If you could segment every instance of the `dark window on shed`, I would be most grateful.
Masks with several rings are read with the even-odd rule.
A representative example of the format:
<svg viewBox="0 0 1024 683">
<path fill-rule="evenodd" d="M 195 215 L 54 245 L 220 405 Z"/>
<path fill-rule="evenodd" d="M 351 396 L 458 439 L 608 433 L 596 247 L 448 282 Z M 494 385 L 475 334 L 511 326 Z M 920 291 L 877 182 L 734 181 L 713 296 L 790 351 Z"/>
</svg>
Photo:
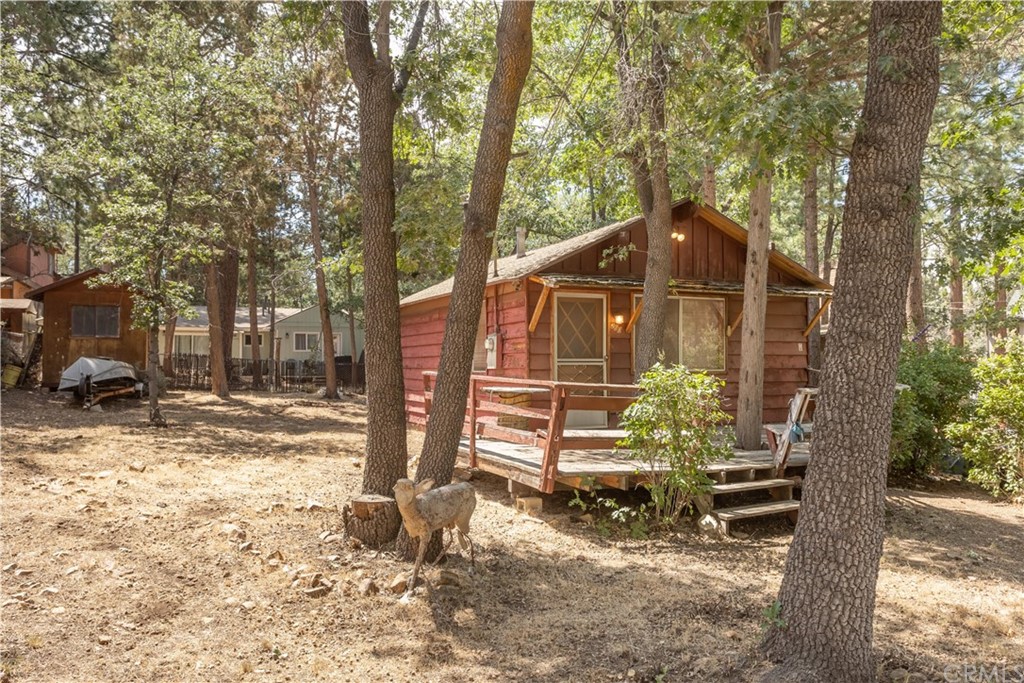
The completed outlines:
<svg viewBox="0 0 1024 683">
<path fill-rule="evenodd" d="M 73 305 L 72 309 L 71 322 L 71 333 L 73 337 L 119 337 L 119 306 L 99 306 Z"/>
</svg>

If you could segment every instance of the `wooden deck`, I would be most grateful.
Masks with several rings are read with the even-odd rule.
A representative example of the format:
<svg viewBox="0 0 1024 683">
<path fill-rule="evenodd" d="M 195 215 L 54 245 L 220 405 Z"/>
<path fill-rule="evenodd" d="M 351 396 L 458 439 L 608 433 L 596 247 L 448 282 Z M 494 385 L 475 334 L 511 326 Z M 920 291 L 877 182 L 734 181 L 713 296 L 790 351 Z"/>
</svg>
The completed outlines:
<svg viewBox="0 0 1024 683">
<path fill-rule="evenodd" d="M 555 480 L 557 487 L 590 490 L 594 488 L 612 488 L 630 490 L 647 480 L 646 474 L 638 470 L 638 463 L 626 458 L 622 452 L 611 449 L 564 449 L 559 452 Z M 479 469 L 542 491 L 542 466 L 545 450 L 535 445 L 512 443 L 490 438 L 477 437 L 475 441 L 476 465 Z M 750 451 L 736 450 L 734 458 L 711 464 L 706 471 L 712 478 L 722 482 L 746 475 L 751 480 L 771 478 L 774 466 L 772 453 L 768 450 Z M 788 463 L 789 468 L 805 468 L 809 458 L 807 444 L 795 444 Z M 463 437 L 460 446 L 460 465 L 468 465 L 470 448 L 469 437 Z"/>
</svg>

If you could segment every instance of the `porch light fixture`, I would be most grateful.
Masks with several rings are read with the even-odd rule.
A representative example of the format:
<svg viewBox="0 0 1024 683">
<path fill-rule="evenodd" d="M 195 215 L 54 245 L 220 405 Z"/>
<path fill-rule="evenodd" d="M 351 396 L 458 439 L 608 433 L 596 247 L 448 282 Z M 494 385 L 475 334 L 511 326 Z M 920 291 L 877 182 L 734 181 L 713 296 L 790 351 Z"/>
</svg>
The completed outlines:
<svg viewBox="0 0 1024 683">
<path fill-rule="evenodd" d="M 680 242 L 685 241 L 685 234 L 677 231 L 673 231 L 671 235 L 672 239 L 676 240 Z"/>
<path fill-rule="evenodd" d="M 618 314 L 614 316 L 614 321 L 616 325 L 621 325 L 624 323 L 625 319 L 624 315 L 620 314 Z"/>
<path fill-rule="evenodd" d="M 625 316 L 621 314 L 616 314 L 611 317 L 610 324 L 611 331 L 617 334 L 621 334 L 624 330 L 625 322 Z"/>
</svg>

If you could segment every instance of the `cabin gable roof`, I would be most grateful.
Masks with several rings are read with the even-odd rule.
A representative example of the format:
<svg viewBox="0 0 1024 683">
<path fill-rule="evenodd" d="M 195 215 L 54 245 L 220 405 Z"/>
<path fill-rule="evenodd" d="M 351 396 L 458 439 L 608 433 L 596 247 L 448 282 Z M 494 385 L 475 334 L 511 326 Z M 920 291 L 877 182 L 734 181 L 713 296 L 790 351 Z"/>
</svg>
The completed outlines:
<svg viewBox="0 0 1024 683">
<path fill-rule="evenodd" d="M 514 254 L 498 259 L 495 264 L 489 264 L 487 286 L 520 279 L 552 268 L 561 262 L 603 242 L 610 242 L 620 233 L 625 233 L 637 228 L 646 229 L 642 214 L 528 252 L 520 258 Z M 702 218 L 712 227 L 744 246 L 747 242 L 747 231 L 725 215 L 710 207 L 697 205 L 689 200 L 682 200 L 673 204 L 673 212 L 686 212 L 689 216 Z M 830 292 L 832 286 L 798 263 L 773 249 L 769 255 L 769 264 L 799 282 L 812 288 Z M 400 304 L 404 306 L 450 295 L 455 278 L 450 278 L 404 298 Z"/>
</svg>

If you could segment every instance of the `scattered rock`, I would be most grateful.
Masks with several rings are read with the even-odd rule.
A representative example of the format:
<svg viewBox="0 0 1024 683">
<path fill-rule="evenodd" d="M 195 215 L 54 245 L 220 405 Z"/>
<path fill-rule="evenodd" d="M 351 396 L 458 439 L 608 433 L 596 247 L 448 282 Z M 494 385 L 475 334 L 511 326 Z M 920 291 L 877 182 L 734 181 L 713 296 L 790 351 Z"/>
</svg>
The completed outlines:
<svg viewBox="0 0 1024 683">
<path fill-rule="evenodd" d="M 589 525 L 593 523 L 594 519 L 592 514 L 588 513 L 583 514 L 576 518 L 578 522 Z"/>
<path fill-rule="evenodd" d="M 52 614 L 57 615 L 64 614 L 67 610 L 63 607 L 55 607 L 50 610 Z"/>
<path fill-rule="evenodd" d="M 284 557 L 280 550 L 275 550 L 267 556 L 268 560 L 276 560 L 279 562 L 284 562 Z"/>
<path fill-rule="evenodd" d="M 250 611 L 256 608 L 256 603 L 252 601 L 246 601 L 242 603 L 243 610 L 244 609 Z"/>
<path fill-rule="evenodd" d="M 92 412 L 103 412 L 103 408 L 102 405 L 98 404 L 94 404 L 89 407 L 88 410 Z"/>
<path fill-rule="evenodd" d="M 134 461 L 129 466 L 130 471 L 141 473 L 145 472 L 147 465 L 140 461 Z"/>
<path fill-rule="evenodd" d="M 40 591 L 40 595 L 55 594 L 59 593 L 59 589 L 54 586 L 47 586 Z"/>
<path fill-rule="evenodd" d="M 395 576 L 389 584 L 388 588 L 391 592 L 396 594 L 404 592 L 406 590 L 408 583 L 407 575 L 403 573 Z"/>
<path fill-rule="evenodd" d="M 239 545 L 239 550 L 244 552 L 245 551 L 249 551 L 253 546 L 253 541 L 245 541 Z"/>
<path fill-rule="evenodd" d="M 64 575 L 68 576 L 77 572 L 81 571 L 81 568 L 79 566 L 75 565 L 65 570 Z"/>
<path fill-rule="evenodd" d="M 541 512 L 543 507 L 543 499 L 538 496 L 524 496 L 516 498 L 516 506 L 517 510 L 530 514 L 535 514 Z"/>
<path fill-rule="evenodd" d="M 441 569 L 438 580 L 438 585 L 443 586 L 448 586 L 460 588 L 464 586 L 466 582 L 463 575 L 455 571 L 446 569 Z"/>
<path fill-rule="evenodd" d="M 246 532 L 235 524 L 227 523 L 222 526 L 221 533 L 227 535 L 233 540 L 244 541 L 246 538 Z"/>
<path fill-rule="evenodd" d="M 719 520 L 715 517 L 711 515 L 704 515 L 698 522 L 698 526 L 699 530 L 706 534 L 720 536 L 722 532 Z"/>
<path fill-rule="evenodd" d="M 235 597 L 229 597 L 225 599 L 225 604 L 230 607 L 239 604 L 239 599 Z"/>
<path fill-rule="evenodd" d="M 97 479 L 101 479 L 108 478 L 115 473 L 111 470 L 106 470 L 96 473 L 95 476 Z"/>
<path fill-rule="evenodd" d="M 630 668 L 627 672 L 627 678 L 631 679 L 636 677 L 636 670 L 632 668 Z"/>
<path fill-rule="evenodd" d="M 330 588 L 324 585 L 319 585 L 314 587 L 304 589 L 303 591 L 307 597 L 316 598 L 322 597 L 328 594 L 330 590 Z"/>
<path fill-rule="evenodd" d="M 339 543 L 343 541 L 343 536 L 338 534 L 331 534 L 323 539 L 323 542 L 329 544 L 335 543 Z"/>
<path fill-rule="evenodd" d="M 16 568 L 13 575 L 18 576 L 29 575 L 33 573 L 33 570 L 24 568 Z"/>
<path fill-rule="evenodd" d="M 364 596 L 373 595 L 379 593 L 379 588 L 371 578 L 367 578 L 360 583 L 358 587 L 359 594 Z"/>
<path fill-rule="evenodd" d="M 315 512 L 324 510 L 324 505 L 318 501 L 312 500 L 307 500 L 305 508 L 308 511 Z"/>
<path fill-rule="evenodd" d="M 209 625 L 213 623 L 215 618 L 211 617 L 202 617 L 201 622 L 205 625 Z"/>
<path fill-rule="evenodd" d="M 361 460 L 357 458 L 353 458 L 352 460 L 351 458 L 351 464 L 356 468 L 361 468 L 362 466 L 362 462 Z"/>
<path fill-rule="evenodd" d="M 905 683 L 909 678 L 910 674 L 906 669 L 898 668 L 890 671 L 889 675 L 889 679 L 897 683 Z"/>
<path fill-rule="evenodd" d="M 741 532 L 733 532 L 732 535 L 735 538 L 741 540 L 745 540 L 749 539 L 751 535 L 749 533 Z"/>
<path fill-rule="evenodd" d="M 2 570 L 4 572 L 8 572 L 14 570 L 17 566 L 17 564 L 12 562 L 4 566 Z"/>
<path fill-rule="evenodd" d="M 104 645 L 109 645 L 112 641 L 112 637 L 108 635 L 100 635 L 97 640 L 99 644 Z"/>
</svg>

